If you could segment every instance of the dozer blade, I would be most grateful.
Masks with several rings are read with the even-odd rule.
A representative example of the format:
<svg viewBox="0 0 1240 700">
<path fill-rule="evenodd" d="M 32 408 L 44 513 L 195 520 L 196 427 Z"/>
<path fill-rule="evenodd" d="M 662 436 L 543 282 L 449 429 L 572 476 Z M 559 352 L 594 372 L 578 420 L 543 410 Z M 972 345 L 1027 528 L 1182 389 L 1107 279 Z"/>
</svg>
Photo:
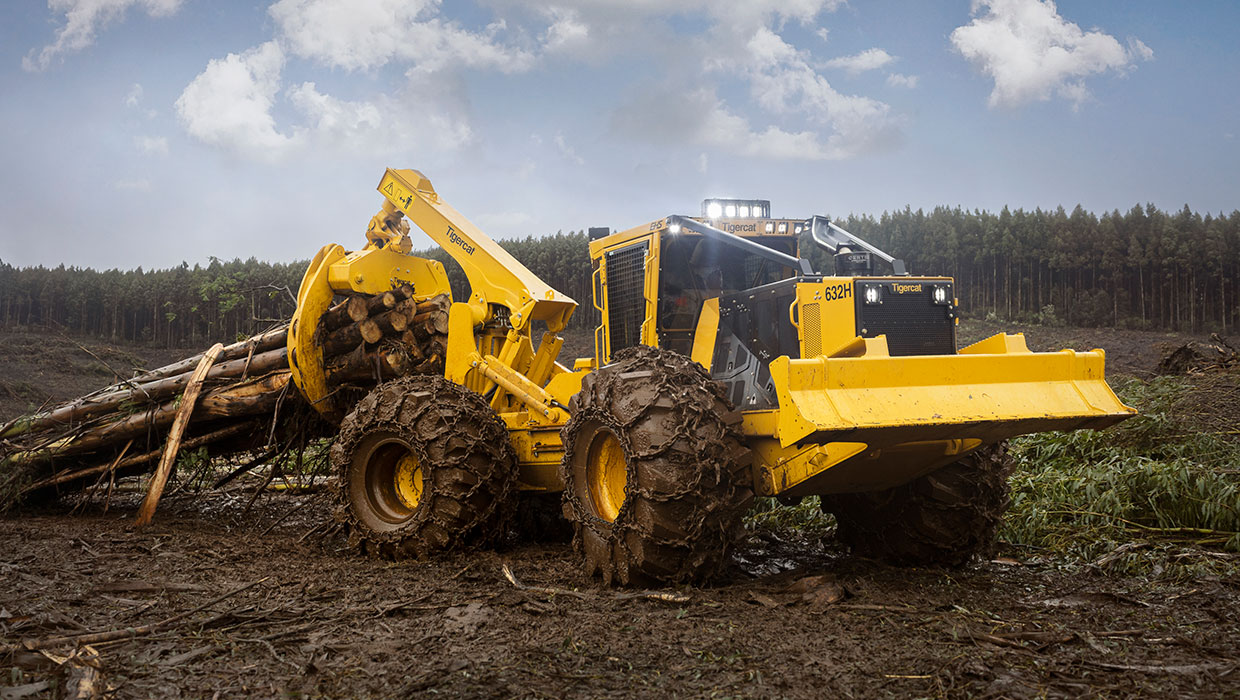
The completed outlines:
<svg viewBox="0 0 1240 700">
<path fill-rule="evenodd" d="M 1026 347 L 1023 336 L 1000 334 L 960 350 L 956 355 L 916 356 L 889 356 L 884 338 L 860 339 L 832 357 L 790 360 L 783 356 L 769 365 L 779 399 L 776 436 L 784 448 L 811 437 L 814 443 L 852 442 L 881 447 L 922 441 L 969 439 L 988 444 L 1031 432 L 1106 427 L 1137 414 L 1135 410 L 1123 404 L 1104 381 L 1104 351 L 1032 353 Z"/>
</svg>

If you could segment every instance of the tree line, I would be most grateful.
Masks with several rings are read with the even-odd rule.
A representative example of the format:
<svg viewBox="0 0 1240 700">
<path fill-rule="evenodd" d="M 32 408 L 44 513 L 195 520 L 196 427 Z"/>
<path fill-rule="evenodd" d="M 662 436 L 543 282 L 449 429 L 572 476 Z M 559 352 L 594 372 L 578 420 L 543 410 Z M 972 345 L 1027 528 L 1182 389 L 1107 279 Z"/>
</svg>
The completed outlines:
<svg viewBox="0 0 1240 700">
<path fill-rule="evenodd" d="M 959 208 L 912 209 L 836 220 L 845 228 L 906 262 L 913 275 L 952 275 L 964 314 L 1018 321 L 1188 331 L 1233 331 L 1240 319 L 1240 210 L 1227 215 L 1200 214 L 1186 207 L 1172 214 L 1150 205 L 1096 215 L 1082 209 L 970 211 Z M 212 258 L 208 264 L 157 270 L 97 270 L 64 266 L 16 268 L 0 260 L 0 327 L 49 326 L 111 340 L 191 347 L 253 334 L 292 314 L 296 290 L 307 262 L 273 263 Z M 588 241 L 584 231 L 500 241 L 505 248 L 550 285 L 576 299 L 581 305 L 571 325 L 586 329 L 598 323 L 592 304 Z M 457 299 L 469 289 L 458 266 L 439 248 L 415 254 L 444 262 Z M 801 248 L 818 270 L 831 271 L 829 255 L 805 239 Z"/>
<path fill-rule="evenodd" d="M 1078 205 L 1069 214 L 1064 209 L 990 212 L 941 207 L 928 212 L 906 209 L 877 217 L 850 217 L 842 226 L 907 262 L 913 274 L 941 274 L 956 277 L 956 292 L 965 313 L 1019 321 L 1201 332 L 1234 330 L 1240 316 L 1240 211 L 1217 215 L 1195 213 L 1186 206 L 1173 214 L 1150 205 L 1096 215 Z"/>
</svg>

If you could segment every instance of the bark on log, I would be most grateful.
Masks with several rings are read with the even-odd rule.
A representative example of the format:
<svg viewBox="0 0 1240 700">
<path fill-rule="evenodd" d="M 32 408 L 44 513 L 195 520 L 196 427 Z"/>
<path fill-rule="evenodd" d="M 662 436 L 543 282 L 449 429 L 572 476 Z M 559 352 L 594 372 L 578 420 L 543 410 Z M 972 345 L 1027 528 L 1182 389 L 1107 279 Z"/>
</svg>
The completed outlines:
<svg viewBox="0 0 1240 700">
<path fill-rule="evenodd" d="M 137 392 L 143 400 L 149 400 L 136 388 L 158 381 L 184 375 L 186 379 L 203 357 L 201 353 L 192 357 L 136 376 L 124 382 L 111 385 L 47 412 L 20 417 L 0 428 L 0 438 L 12 438 L 74 421 L 84 421 L 112 410 L 125 400 L 116 398 Z M 287 326 L 282 326 L 246 340 L 225 347 L 217 359 L 217 367 L 229 361 L 246 358 L 252 349 L 256 357 L 285 346 L 287 339 Z M 108 407 L 102 411 L 94 408 L 101 405 Z M 214 374 L 212 378 L 228 375 Z"/>
<path fill-rule="evenodd" d="M 162 449 L 122 459 L 112 463 L 107 463 L 85 468 L 63 472 L 25 487 L 22 492 L 22 496 L 44 489 L 112 471 L 117 471 L 149 462 L 159 458 L 162 453 Z M 185 440 L 182 444 L 182 449 L 194 449 L 221 440 L 238 435 L 258 427 L 259 421 L 250 421 L 228 426 L 204 435 Z"/>
<path fill-rule="evenodd" d="M 87 453 L 118 442 L 141 435 L 149 429 L 163 429 L 172 423 L 178 406 L 176 401 L 170 401 L 155 408 L 132 415 L 80 434 L 67 436 L 41 448 L 14 453 L 5 460 L 5 466 L 20 467 L 57 458 Z M 242 417 L 268 411 L 274 407 L 280 394 L 289 382 L 291 374 L 287 369 L 269 375 L 213 390 L 200 399 L 195 415 L 202 417 Z"/>
<path fill-rule="evenodd" d="M 347 354 L 364 342 L 359 325 L 355 323 L 344 327 L 330 334 L 323 343 L 323 357 L 328 358 Z"/>
<path fill-rule="evenodd" d="M 160 401 L 183 390 L 189 383 L 192 373 L 178 375 L 143 383 L 108 393 L 84 398 L 62 406 L 46 413 L 30 417 L 21 433 L 33 433 L 53 428 L 65 429 L 75 423 L 81 423 L 121 409 L 124 404 L 129 403 L 139 406 L 149 402 Z M 227 362 L 221 362 L 212 366 L 206 380 L 211 381 L 240 377 L 248 369 L 249 374 L 260 375 L 288 367 L 286 347 L 280 347 L 249 358 L 243 357 Z"/>
<path fill-rule="evenodd" d="M 248 356 L 252 346 L 256 355 L 287 345 L 287 323 L 282 325 L 246 340 L 226 346 L 217 359 L 217 363 Z M 117 389 L 132 383 L 140 383 L 191 372 L 197 365 L 204 353 L 200 353 L 194 356 L 136 376 L 124 383 L 114 385 L 107 389 Z"/>
<path fill-rule="evenodd" d="M 319 321 L 319 326 L 325 333 L 332 331 L 359 320 L 353 317 L 353 311 L 358 308 L 359 304 L 364 305 L 365 301 L 360 301 L 358 297 L 350 297 L 331 307 L 331 308 L 322 315 Z"/>
<path fill-rule="evenodd" d="M 195 407 L 203 382 L 216 358 L 223 349 L 223 344 L 217 344 L 207 351 L 190 379 L 178 408 L 159 464 L 154 475 L 149 483 L 147 492 L 140 506 L 135 525 L 140 527 L 150 524 L 181 445 L 182 437 Z"/>
</svg>

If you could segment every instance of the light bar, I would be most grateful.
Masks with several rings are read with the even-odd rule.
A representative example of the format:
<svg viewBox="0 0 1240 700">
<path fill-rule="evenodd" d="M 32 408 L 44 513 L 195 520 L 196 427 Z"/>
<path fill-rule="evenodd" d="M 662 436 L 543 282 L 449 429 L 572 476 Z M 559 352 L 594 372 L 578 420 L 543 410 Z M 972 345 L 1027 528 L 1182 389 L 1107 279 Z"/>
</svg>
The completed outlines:
<svg viewBox="0 0 1240 700">
<path fill-rule="evenodd" d="M 737 199 L 725 198 L 711 198 L 702 201 L 702 216 L 709 219 L 730 218 L 754 219 L 770 218 L 770 200 Z"/>
</svg>

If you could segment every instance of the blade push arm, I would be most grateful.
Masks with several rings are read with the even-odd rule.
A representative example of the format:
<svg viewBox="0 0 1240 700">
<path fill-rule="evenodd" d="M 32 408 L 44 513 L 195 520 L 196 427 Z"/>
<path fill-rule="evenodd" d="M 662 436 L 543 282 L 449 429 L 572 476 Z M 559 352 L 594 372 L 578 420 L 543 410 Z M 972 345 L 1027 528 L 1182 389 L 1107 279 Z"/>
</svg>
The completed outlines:
<svg viewBox="0 0 1240 700">
<path fill-rule="evenodd" d="M 377 187 L 386 200 L 381 210 L 372 218 L 367 235 L 372 242 L 401 239 L 402 217 L 406 217 L 428 235 L 461 265 L 471 285 L 470 305 L 475 324 L 491 319 L 496 306 L 508 309 L 510 322 L 515 330 L 523 330 L 533 320 L 543 320 L 551 332 L 564 329 L 576 306 L 576 301 L 549 286 L 438 196 L 428 178 L 418 171 L 388 169 Z"/>
</svg>

